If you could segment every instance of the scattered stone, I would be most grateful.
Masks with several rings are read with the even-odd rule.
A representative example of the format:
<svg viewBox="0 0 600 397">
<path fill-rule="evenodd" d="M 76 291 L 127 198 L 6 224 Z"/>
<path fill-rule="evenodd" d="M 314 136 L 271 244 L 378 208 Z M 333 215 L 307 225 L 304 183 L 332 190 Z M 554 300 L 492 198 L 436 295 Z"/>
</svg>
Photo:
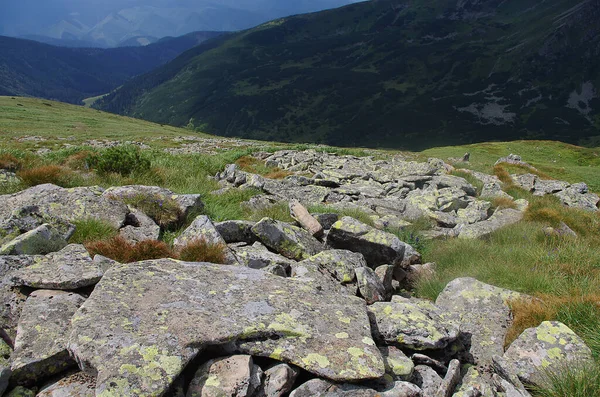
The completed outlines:
<svg viewBox="0 0 600 397">
<path fill-rule="evenodd" d="M 452 321 L 460 324 L 461 338 L 470 355 L 464 360 L 480 365 L 491 365 L 493 355 L 503 355 L 505 338 L 508 329 L 512 323 L 511 311 L 508 302 L 530 298 L 519 293 L 489 285 L 472 278 L 459 278 L 450 282 L 439 295 L 435 304 L 445 311 L 445 316 Z"/>
<path fill-rule="evenodd" d="M 9 392 L 4 395 L 4 397 L 35 397 L 36 393 L 32 390 L 26 388 L 22 386 L 17 386 Z"/>
<path fill-rule="evenodd" d="M 532 174 L 528 173 L 529 174 L 515 175 L 511 175 L 511 178 L 516 185 L 529 192 L 533 192 L 535 186 L 538 179 L 537 175 Z"/>
<path fill-rule="evenodd" d="M 324 248 L 322 244 L 303 229 L 275 220 L 268 218 L 264 218 L 252 228 L 253 233 L 259 238 L 262 243 L 272 250 L 290 259 L 299 260 L 306 259 L 324 250 Z"/>
<path fill-rule="evenodd" d="M 416 353 L 411 356 L 411 360 L 413 361 L 415 365 L 425 365 L 431 367 L 439 373 L 445 373 L 448 371 L 448 367 L 443 363 L 424 354 Z"/>
<path fill-rule="evenodd" d="M 481 199 L 485 199 L 504 198 L 509 200 L 513 200 L 512 196 L 502 190 L 502 186 L 500 182 L 488 182 L 490 183 L 485 183 L 480 194 Z"/>
<path fill-rule="evenodd" d="M 538 327 L 525 330 L 510 346 L 503 356 L 511 373 L 515 373 L 523 383 L 527 385 L 542 386 L 547 382 L 546 373 L 563 369 L 568 365 L 579 365 L 593 362 L 592 353 L 583 340 L 564 324 L 554 321 L 544 321 Z"/>
<path fill-rule="evenodd" d="M 378 302 L 367 307 L 375 338 L 381 342 L 415 350 L 436 349 L 442 349 L 457 338 L 459 332 L 454 326 L 443 320 L 441 312 L 432 306 L 428 307 L 406 299 L 402 302 L 396 300 L 389 302 Z"/>
<path fill-rule="evenodd" d="M 325 269 L 317 265 L 316 265 L 303 261 L 292 265 L 292 278 L 297 281 L 305 284 L 307 288 L 311 288 L 316 292 L 325 292 L 352 296 L 356 296 L 358 289 L 356 284 L 350 283 L 342 284 L 337 280 Z"/>
<path fill-rule="evenodd" d="M 261 383 L 262 371 L 258 366 L 254 364 L 251 356 L 245 355 L 236 355 L 210 360 L 199 368 L 196 372 L 188 388 L 186 397 L 219 397 L 223 396 L 240 397 L 251 397 Z"/>
<path fill-rule="evenodd" d="M 64 240 L 68 240 L 73 234 L 75 230 L 75 226 L 70 222 L 48 215 L 41 211 L 39 207 L 34 205 L 19 207 L 12 211 L 8 219 L 0 221 L 0 228 L 8 235 L 17 236 L 35 229 L 44 224 L 49 224 L 60 233 Z"/>
<path fill-rule="evenodd" d="M 554 194 L 557 196 L 565 206 L 575 208 L 583 209 L 589 211 L 598 211 L 598 205 L 600 202 L 600 198 L 597 194 L 591 193 L 587 193 L 587 190 L 579 186 L 574 185 L 564 190 Z M 585 194 L 581 192 L 585 190 Z"/>
<path fill-rule="evenodd" d="M 545 180 L 538 178 L 535 181 L 534 187 L 533 194 L 537 196 L 542 196 L 546 195 L 560 192 L 566 189 L 570 185 L 568 182 L 552 180 Z"/>
<path fill-rule="evenodd" d="M 131 206 L 126 222 L 128 224 L 119 230 L 119 235 L 131 242 L 135 243 L 146 240 L 158 240 L 160 236 L 160 227 L 148 216 L 142 212 L 132 207 Z"/>
<path fill-rule="evenodd" d="M 232 220 L 221 222 L 215 224 L 215 228 L 225 241 L 227 243 L 244 242 L 248 244 L 252 244 L 257 241 L 257 238 L 251 230 L 255 223 L 256 222 Z"/>
<path fill-rule="evenodd" d="M 395 289 L 393 285 L 394 276 L 394 272 L 397 267 L 389 265 L 383 265 L 375 268 L 375 273 L 381 282 L 385 290 L 385 300 L 388 300 L 392 295 Z"/>
<path fill-rule="evenodd" d="M 455 389 L 460 380 L 461 371 L 460 364 L 459 360 L 453 359 L 448 366 L 448 370 L 437 391 L 436 396 L 443 397 L 450 397 Z"/>
<path fill-rule="evenodd" d="M 356 280 L 355 269 L 368 266 L 362 254 L 345 250 L 325 250 L 303 261 L 302 264 L 311 264 L 324 269 L 340 282 L 344 284 L 351 283 Z"/>
<path fill-rule="evenodd" d="M 83 245 L 75 244 L 71 244 L 58 252 L 46 255 L 43 259 L 39 259 L 33 264 L 27 267 L 13 271 L 10 275 L 10 281 L 15 285 L 22 285 L 34 288 L 43 289 L 76 290 L 76 289 L 93 285 L 99 281 L 104 273 L 101 265 L 97 262 L 93 261 L 89 254 Z"/>
<path fill-rule="evenodd" d="M 401 264 L 404 258 L 405 248 L 406 245 L 393 234 L 378 230 L 360 222 L 353 218 L 349 217 L 344 217 L 332 226 L 327 238 L 327 243 L 334 248 L 345 249 L 363 254 L 369 266 L 374 268 L 383 264 Z"/>
<path fill-rule="evenodd" d="M 95 378 L 82 372 L 77 371 L 67 374 L 59 380 L 48 384 L 42 387 L 36 397 L 95 397 Z"/>
<path fill-rule="evenodd" d="M 67 350 L 67 340 L 70 329 L 71 319 L 85 299 L 78 294 L 60 291 L 40 290 L 33 292 L 28 298 L 24 306 L 18 326 L 11 366 L 12 374 L 11 380 L 18 384 L 26 385 L 35 383 L 46 377 L 55 375 L 75 364 Z"/>
<path fill-rule="evenodd" d="M 12 353 L 12 350 L 8 344 L 4 340 L 0 339 L 0 397 L 8 387 L 9 379 L 12 373 L 11 368 L 10 357 Z"/>
<path fill-rule="evenodd" d="M 313 215 L 318 222 L 322 225 L 325 230 L 329 230 L 339 219 L 339 215 L 334 213 L 327 213 L 323 214 L 313 214 Z"/>
<path fill-rule="evenodd" d="M 289 205 L 290 211 L 291 216 L 306 230 L 314 237 L 319 238 L 323 235 L 324 229 L 319 223 L 307 210 L 300 202 L 296 200 L 292 200 Z"/>
<path fill-rule="evenodd" d="M 486 220 L 472 224 L 460 224 L 455 227 L 455 229 L 458 233 L 458 238 L 463 239 L 474 239 L 483 237 L 499 229 L 519 222 L 523 217 L 523 211 L 517 209 L 507 208 L 505 209 L 497 210 L 493 215 Z"/>
<path fill-rule="evenodd" d="M 414 362 L 399 349 L 393 346 L 380 346 L 379 349 L 382 354 L 385 365 L 386 373 L 391 376 L 394 381 L 409 381 L 412 377 L 414 370 Z"/>
<path fill-rule="evenodd" d="M 331 382 L 321 379 L 316 378 L 308 381 L 304 383 L 290 393 L 290 397 L 309 397 L 322 396 L 330 390 L 334 386 Z"/>
<path fill-rule="evenodd" d="M 495 392 L 490 384 L 477 369 L 476 367 L 472 366 L 468 368 L 466 373 L 462 380 L 459 388 L 453 395 L 453 397 L 472 397 L 476 396 L 485 397 L 497 397 Z"/>
<path fill-rule="evenodd" d="M 5 331 L 11 341 L 15 339 L 17 325 L 22 308 L 27 298 L 28 291 L 20 287 L 14 287 L 6 275 L 15 270 L 23 268 L 31 265 L 44 256 L 0 256 L 0 329 Z"/>
<path fill-rule="evenodd" d="M 427 366 L 423 365 L 416 365 L 414 371 L 413 382 L 422 389 L 423 396 L 438 397 L 437 393 L 440 388 L 442 384 L 443 380 L 433 369 Z"/>
<path fill-rule="evenodd" d="M 262 387 L 257 394 L 258 397 L 280 397 L 289 393 L 292 389 L 301 371 L 296 367 L 281 363 L 269 366 L 264 372 L 264 379 Z"/>
<path fill-rule="evenodd" d="M 68 244 L 61 233 L 51 225 L 47 224 L 43 224 L 35 229 L 20 235 L 11 241 L 0 247 L 0 255 L 42 255 L 62 249 Z"/>
<path fill-rule="evenodd" d="M 375 272 L 371 268 L 365 267 L 360 267 L 355 269 L 357 284 L 361 295 L 369 305 L 386 299 L 387 293 L 385 287 Z"/>
<path fill-rule="evenodd" d="M 544 234 L 548 236 L 556 236 L 576 238 L 578 237 L 576 232 L 575 232 L 567 225 L 563 222 L 561 222 L 559 226 L 560 227 L 555 228 L 551 227 L 547 227 L 543 228 Z"/>
<path fill-rule="evenodd" d="M 379 378 L 384 374 L 383 360 L 372 339 L 364 302 L 360 298 L 318 293 L 298 282 L 249 268 L 198 263 L 189 263 L 165 259 L 118 266 L 109 269 L 87 300 L 73 318 L 69 349 L 84 369 L 98 374 L 96 393 L 118 395 L 141 394 L 162 394 L 190 361 L 205 347 L 226 341 L 239 352 L 259 356 L 265 356 L 298 366 L 319 376 L 338 381 L 356 381 Z"/>
<path fill-rule="evenodd" d="M 263 269 L 272 266 L 279 266 L 283 268 L 288 276 L 291 275 L 291 269 L 295 262 L 287 258 L 269 251 L 261 243 L 256 243 L 252 246 L 247 246 L 234 248 L 234 251 L 239 263 L 240 263 L 250 268 L 257 269 Z"/>
</svg>

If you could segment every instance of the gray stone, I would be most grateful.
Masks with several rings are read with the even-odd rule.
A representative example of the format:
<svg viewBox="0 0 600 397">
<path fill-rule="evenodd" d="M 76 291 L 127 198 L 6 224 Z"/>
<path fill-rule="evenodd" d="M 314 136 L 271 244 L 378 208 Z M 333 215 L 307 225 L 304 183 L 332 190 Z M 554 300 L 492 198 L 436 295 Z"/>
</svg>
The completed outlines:
<svg viewBox="0 0 600 397">
<path fill-rule="evenodd" d="M 561 201 L 564 205 L 569 207 L 583 209 L 589 211 L 598 211 L 598 203 L 600 202 L 600 198 L 597 194 L 591 193 L 581 193 L 582 190 L 584 190 L 581 186 L 577 187 L 574 185 L 566 189 L 555 194 Z"/>
<path fill-rule="evenodd" d="M 383 301 L 386 299 L 387 293 L 385 287 L 375 272 L 371 268 L 365 267 L 355 268 L 357 283 L 361 295 L 369 305 L 375 302 Z"/>
<path fill-rule="evenodd" d="M 18 287 L 14 287 L 8 279 L 6 275 L 15 270 L 30 266 L 38 260 L 42 260 L 43 256 L 0 256 L 0 328 L 4 330 L 13 341 L 16 334 L 16 329 L 22 308 L 27 298 L 28 291 L 24 291 L 24 288 Z"/>
<path fill-rule="evenodd" d="M 22 386 L 17 386 L 9 392 L 5 394 L 4 393 L 4 397 L 35 397 L 36 395 L 35 391 L 26 388 Z"/>
<path fill-rule="evenodd" d="M 445 311 L 448 318 L 460 324 L 461 336 L 469 352 L 466 361 L 485 366 L 491 365 L 493 355 L 502 355 L 504 351 L 504 343 L 507 331 L 512 323 L 512 317 L 509 302 L 530 298 L 519 293 L 489 285 L 472 278 L 459 278 L 450 282 L 439 295 L 435 304 Z"/>
<path fill-rule="evenodd" d="M 490 234 L 502 228 L 519 222 L 523 217 L 523 212 L 517 209 L 507 208 L 506 209 L 496 210 L 493 215 L 486 220 L 472 224 L 458 224 L 454 230 L 458 233 L 458 238 L 463 239 L 473 239 L 482 237 Z"/>
<path fill-rule="evenodd" d="M 413 382 L 422 389 L 423 396 L 438 397 L 437 393 L 442 383 L 443 379 L 431 368 L 427 366 L 421 365 L 415 366 L 415 373 L 413 378 Z"/>
<path fill-rule="evenodd" d="M 411 223 L 404 220 L 395 215 L 385 215 L 381 217 L 372 217 L 374 226 L 378 229 L 383 230 L 400 230 L 406 227 L 411 225 Z"/>
<path fill-rule="evenodd" d="M 99 281 L 104 273 L 102 266 L 98 262 L 94 262 L 83 245 L 75 244 L 71 244 L 58 252 L 49 254 L 27 267 L 10 272 L 10 281 L 15 285 L 22 285 L 34 288 L 43 289 L 49 289 L 72 290 L 93 285 Z"/>
<path fill-rule="evenodd" d="M 189 227 L 185 229 L 181 235 L 174 240 L 173 246 L 176 248 L 180 248 L 197 240 L 203 240 L 208 243 L 214 245 L 220 245 L 224 247 L 226 264 L 239 264 L 233 252 L 227 245 L 225 241 L 219 233 L 207 215 L 200 215 L 191 223 Z"/>
<path fill-rule="evenodd" d="M 49 224 L 43 224 L 35 229 L 20 235 L 11 241 L 0 247 L 0 255 L 41 255 L 60 250 L 68 244 L 64 238 L 62 233 Z"/>
<path fill-rule="evenodd" d="M 334 384 L 328 381 L 321 379 L 313 379 L 304 383 L 290 393 L 290 397 L 311 397 L 322 396 L 335 386 Z"/>
<path fill-rule="evenodd" d="M 350 217 L 344 217 L 332 226 L 327 238 L 327 244 L 335 248 L 344 249 L 363 254 L 369 266 L 374 268 L 383 264 L 390 264 L 392 265 L 401 264 L 404 258 L 405 249 L 406 245 L 393 234 L 378 230 L 356 220 Z"/>
<path fill-rule="evenodd" d="M 480 200 L 471 202 L 465 209 L 459 209 L 456 214 L 459 222 L 464 223 L 471 224 L 482 221 L 488 218 L 488 212 L 491 207 L 491 203 L 484 201 L 478 201 Z"/>
<path fill-rule="evenodd" d="M 118 230 L 123 225 L 128 211 L 126 204 L 116 200 L 111 200 L 102 196 L 104 190 L 99 187 L 82 187 L 67 189 L 51 184 L 44 184 L 35 186 L 14 194 L 0 196 L 0 219 L 7 219 L 14 208 L 30 206 L 37 206 L 42 214 L 65 221 L 72 222 L 87 218 L 101 219 L 109 223 Z"/>
<path fill-rule="evenodd" d="M 301 262 L 303 263 L 318 266 L 330 273 L 332 277 L 345 284 L 354 282 L 356 280 L 355 269 L 368 266 L 362 254 L 346 250 L 326 250 L 315 255 Z"/>
<path fill-rule="evenodd" d="M 530 328 L 524 331 L 509 347 L 503 356 L 508 366 L 509 371 L 517 375 L 524 385 L 544 386 L 547 381 L 546 374 L 555 371 L 559 371 L 569 365 L 579 365 L 593 362 L 592 352 L 582 339 L 564 324 L 554 321 L 545 321 L 535 328 Z"/>
<path fill-rule="evenodd" d="M 60 233 L 64 240 L 68 240 L 73 234 L 75 230 L 75 226 L 69 222 L 41 212 L 39 206 L 31 205 L 17 208 L 11 212 L 9 218 L 0 222 L 0 228 L 8 235 L 15 237 L 19 235 L 35 229 L 44 224 L 49 224 Z"/>
<path fill-rule="evenodd" d="M 131 206 L 130 212 L 127 216 L 127 225 L 119 230 L 119 235 L 131 242 L 135 243 L 147 240 L 158 240 L 161 232 L 160 227 L 148 216 L 142 212 L 132 207 Z"/>
<path fill-rule="evenodd" d="M 324 214 L 312 214 L 315 218 L 322 226 L 325 230 L 329 230 L 332 226 L 333 224 L 339 220 L 339 215 L 335 213 L 326 213 Z"/>
<path fill-rule="evenodd" d="M 227 243 L 244 242 L 248 244 L 251 244 L 257 241 L 257 238 L 251 230 L 255 223 L 256 222 L 232 220 L 221 222 L 215 224 L 215 228 L 225 241 Z"/>
<path fill-rule="evenodd" d="M 320 252 L 324 249 L 323 245 L 306 231 L 298 227 L 282 222 L 268 218 L 264 218 L 252 228 L 253 233 L 259 238 L 262 243 L 270 249 L 290 259 L 299 260 L 306 259 Z"/>
<path fill-rule="evenodd" d="M 0 397 L 7 388 L 9 383 L 9 379 L 12 373 L 11 369 L 10 358 L 12 350 L 8 344 L 2 339 L 0 339 Z"/>
<path fill-rule="evenodd" d="M 474 366 L 468 367 L 468 369 L 460 384 L 458 390 L 451 396 L 456 397 L 472 397 L 476 396 L 483 397 L 495 397 L 497 396 L 490 383 Z"/>
<path fill-rule="evenodd" d="M 434 176 L 430 182 L 431 185 L 436 185 L 437 189 L 448 188 L 458 188 L 464 191 L 468 195 L 475 196 L 477 192 L 475 187 L 468 182 L 464 178 L 451 175 L 437 175 L 439 176 Z"/>
<path fill-rule="evenodd" d="M 78 294 L 60 291 L 36 290 L 29 296 L 24 306 L 18 326 L 11 367 L 13 373 L 10 380 L 23 385 L 33 384 L 46 377 L 55 375 L 75 364 L 67 350 L 67 342 L 70 329 L 70 320 L 85 299 Z"/>
<path fill-rule="evenodd" d="M 297 281 L 305 284 L 307 288 L 312 288 L 316 292 L 326 292 L 334 294 L 338 294 L 356 296 L 358 288 L 356 284 L 350 283 L 342 284 L 325 269 L 317 265 L 316 265 L 303 261 L 292 265 L 292 278 Z"/>
<path fill-rule="evenodd" d="M 225 342 L 237 351 L 255 356 L 265 356 L 298 366 L 319 376 L 338 381 L 356 381 L 379 378 L 384 374 L 384 364 L 372 338 L 364 301 L 349 296 L 340 301 L 339 295 L 316 293 L 312 288 L 292 279 L 277 277 L 261 271 L 242 267 L 183 262 L 164 259 L 112 267 L 104 276 L 85 303 L 73 317 L 69 349 L 83 368 L 98 374 L 96 395 L 162 394 L 190 361 L 206 347 Z"/>
<path fill-rule="evenodd" d="M 290 392 L 293 387 L 301 371 L 296 367 L 281 363 L 269 366 L 264 372 L 264 379 L 262 387 L 257 394 L 258 397 L 280 397 Z"/>
<path fill-rule="evenodd" d="M 544 195 L 557 193 L 564 190 L 571 185 L 568 182 L 552 180 L 544 180 L 539 178 L 535 180 L 534 189 L 534 195 L 544 196 Z"/>
<path fill-rule="evenodd" d="M 256 243 L 252 246 L 247 246 L 234 248 L 234 251 L 239 263 L 250 268 L 261 269 L 271 266 L 280 266 L 285 269 L 287 275 L 291 275 L 291 267 L 295 262 L 281 255 L 270 252 L 260 243 Z"/>
<path fill-rule="evenodd" d="M 394 274 L 396 267 L 389 265 L 383 265 L 375 268 L 375 273 L 381 282 L 385 290 L 386 294 L 385 296 L 387 301 L 391 297 L 395 289 L 393 285 Z"/>
<path fill-rule="evenodd" d="M 538 178 L 536 175 L 528 173 L 530 174 L 515 175 L 511 175 L 511 178 L 516 185 L 529 192 L 533 192 Z"/>
<path fill-rule="evenodd" d="M 385 364 L 386 374 L 391 376 L 392 380 L 397 381 L 409 381 L 412 377 L 414 370 L 414 362 L 399 349 L 393 346 L 380 346 L 379 349 L 382 354 Z"/>
<path fill-rule="evenodd" d="M 443 319 L 441 311 L 432 304 L 427 304 L 421 301 L 405 299 L 394 296 L 394 300 L 390 302 L 378 302 L 368 307 L 369 314 L 374 336 L 381 342 L 415 350 L 436 349 L 443 349 L 458 337 L 458 329 L 452 324 Z"/>
<path fill-rule="evenodd" d="M 16 175 L 14 172 L 8 171 L 4 169 L 0 169 L 0 186 L 5 185 L 16 184 L 20 182 L 20 180 Z"/>
<path fill-rule="evenodd" d="M 461 372 L 460 363 L 457 359 L 452 359 L 448 367 L 448 370 L 437 391 L 436 396 L 443 397 L 450 397 L 455 389 L 460 380 Z"/>
<path fill-rule="evenodd" d="M 82 372 L 75 372 L 67 373 L 65 376 L 58 380 L 45 385 L 41 388 L 36 397 L 95 397 L 95 378 Z"/>
<path fill-rule="evenodd" d="M 201 366 L 196 372 L 188 388 L 186 397 L 219 397 L 223 396 L 240 397 L 249 397 L 253 395 L 255 390 L 260 386 L 262 373 L 261 369 L 253 363 L 252 357 L 247 355 L 233 355 L 235 356 L 224 357 L 211 360 Z"/>
<path fill-rule="evenodd" d="M 411 355 L 411 359 L 415 365 L 427 365 L 435 370 L 439 373 L 445 373 L 448 371 L 448 367 L 442 362 L 424 354 L 419 353 L 415 353 Z"/>
<path fill-rule="evenodd" d="M 482 189 L 480 196 L 482 199 L 486 199 L 503 198 L 511 200 L 514 199 L 510 195 L 502 190 L 502 185 L 498 182 L 491 182 L 489 183 L 485 183 Z"/>
</svg>

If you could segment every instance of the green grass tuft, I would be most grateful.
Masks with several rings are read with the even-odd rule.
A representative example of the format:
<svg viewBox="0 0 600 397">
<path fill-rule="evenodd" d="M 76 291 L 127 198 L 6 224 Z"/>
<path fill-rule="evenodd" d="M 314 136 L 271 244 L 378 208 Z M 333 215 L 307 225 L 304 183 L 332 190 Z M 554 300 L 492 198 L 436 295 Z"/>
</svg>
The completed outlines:
<svg viewBox="0 0 600 397">
<path fill-rule="evenodd" d="M 105 221 L 94 218 L 86 218 L 73 222 L 76 228 L 73 236 L 69 239 L 69 243 L 78 244 L 85 244 L 94 241 L 108 239 L 117 235 L 118 231 L 111 225 Z"/>
</svg>

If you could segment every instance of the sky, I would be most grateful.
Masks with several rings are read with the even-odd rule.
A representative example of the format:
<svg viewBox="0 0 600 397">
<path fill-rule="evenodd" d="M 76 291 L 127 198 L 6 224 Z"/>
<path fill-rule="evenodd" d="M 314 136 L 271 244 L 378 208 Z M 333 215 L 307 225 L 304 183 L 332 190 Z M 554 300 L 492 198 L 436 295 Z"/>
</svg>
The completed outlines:
<svg viewBox="0 0 600 397">
<path fill-rule="evenodd" d="M 283 16 L 314 11 L 342 6 L 359 0 L 169 0 L 0 0 L 0 34 L 18 37 L 33 35 L 40 35 L 62 38 L 96 40 L 100 37 L 112 40 L 137 34 L 144 35 L 178 35 L 194 30 L 236 30 L 248 28 L 260 23 Z M 120 20 L 118 16 L 125 16 L 125 20 Z M 119 20 L 115 21 L 115 14 Z"/>
</svg>

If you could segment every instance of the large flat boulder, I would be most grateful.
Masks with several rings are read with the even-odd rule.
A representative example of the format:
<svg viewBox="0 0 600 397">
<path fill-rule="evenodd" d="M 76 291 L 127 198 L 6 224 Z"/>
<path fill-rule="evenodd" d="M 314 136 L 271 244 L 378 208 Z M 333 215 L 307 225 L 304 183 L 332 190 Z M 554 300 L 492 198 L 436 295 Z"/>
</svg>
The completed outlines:
<svg viewBox="0 0 600 397">
<path fill-rule="evenodd" d="M 326 270 L 328 272 L 339 281 L 342 283 L 350 283 L 355 281 L 355 269 L 368 266 L 362 254 L 346 250 L 326 250 L 315 255 L 303 261 L 303 263 L 315 265 Z"/>
<path fill-rule="evenodd" d="M 252 232 L 259 238 L 262 243 L 270 249 L 290 259 L 299 260 L 306 259 L 320 252 L 324 249 L 323 245 L 308 232 L 298 227 L 279 221 L 268 218 L 264 218 L 252 227 Z"/>
<path fill-rule="evenodd" d="M 77 371 L 75 372 L 67 373 L 65 376 L 58 380 L 53 381 L 43 386 L 35 397 L 94 397 L 95 395 L 94 388 L 95 378 L 82 372 Z"/>
<path fill-rule="evenodd" d="M 375 268 L 380 265 L 386 264 L 397 265 L 401 264 L 404 258 L 405 244 L 401 241 L 393 234 L 382 231 L 369 226 L 351 217 L 344 217 L 333 225 L 327 237 L 327 242 L 331 247 L 339 249 L 344 249 L 363 254 L 369 266 Z"/>
<path fill-rule="evenodd" d="M 240 397 L 251 397 L 255 391 L 261 384 L 262 370 L 253 361 L 252 357 L 248 355 L 234 355 L 210 360 L 201 366 L 196 372 L 188 388 L 186 397 L 219 397 L 223 396 Z"/>
<path fill-rule="evenodd" d="M 60 250 L 66 246 L 67 242 L 60 231 L 50 224 L 43 224 L 36 228 L 20 235 L 0 247 L 0 255 L 41 255 Z"/>
<path fill-rule="evenodd" d="M 224 344 L 254 356 L 265 356 L 298 366 L 319 376 L 338 381 L 355 381 L 378 378 L 384 374 L 383 360 L 372 338 L 364 301 L 356 297 L 345 297 L 341 301 L 339 295 L 315 292 L 312 288 L 292 279 L 278 277 L 259 270 L 236 266 L 223 266 L 204 263 L 189 263 L 166 259 L 116 266 L 109 269 L 88 299 L 73 318 L 69 349 L 84 370 L 98 374 L 96 393 L 100 395 L 162 395 L 187 364 L 205 348 Z"/>
<path fill-rule="evenodd" d="M 26 291 L 21 287 L 14 287 L 6 275 L 11 272 L 31 265 L 45 257 L 39 256 L 20 255 L 22 256 L 0 256 L 0 326 L 13 340 L 16 335 L 16 329 L 22 308 L 27 298 Z"/>
</svg>

